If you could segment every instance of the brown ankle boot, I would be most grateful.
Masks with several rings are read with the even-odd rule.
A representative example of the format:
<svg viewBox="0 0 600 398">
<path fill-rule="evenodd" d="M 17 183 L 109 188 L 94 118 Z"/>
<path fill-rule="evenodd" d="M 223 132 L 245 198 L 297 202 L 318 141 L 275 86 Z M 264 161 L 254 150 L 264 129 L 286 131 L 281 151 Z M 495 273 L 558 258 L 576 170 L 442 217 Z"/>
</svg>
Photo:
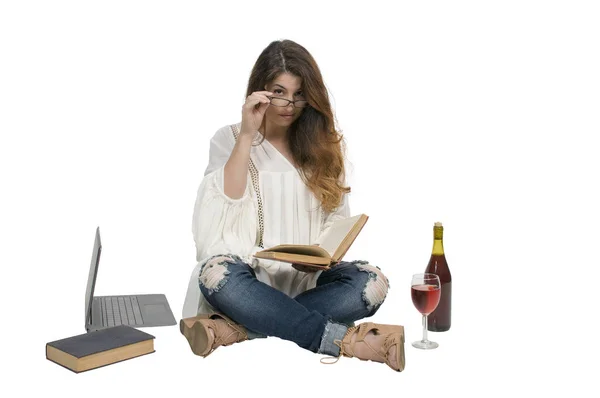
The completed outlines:
<svg viewBox="0 0 600 398">
<path fill-rule="evenodd" d="M 356 350 L 357 346 L 362 345 L 368 349 L 373 353 L 373 357 L 376 357 L 396 371 L 401 371 L 405 368 L 404 337 L 404 326 L 396 325 L 377 324 L 370 322 L 366 322 L 349 328 L 342 341 L 336 340 L 334 343 L 340 347 L 340 356 L 355 357 L 364 360 L 374 360 L 371 358 L 362 358 L 356 355 Z M 390 360 L 388 352 L 392 346 L 396 346 L 395 360 L 396 366 L 393 366 Z M 370 331 L 373 331 L 376 337 L 375 341 L 370 344 L 365 341 L 365 338 Z M 355 334 L 356 338 L 352 341 Z"/>
<path fill-rule="evenodd" d="M 221 314 L 213 313 L 215 314 L 204 314 L 189 318 L 180 319 L 180 331 L 186 338 L 194 354 L 205 357 L 211 353 L 218 347 L 222 345 L 226 346 L 249 339 L 245 328 L 233 322 L 232 320 Z M 209 329 L 212 329 L 214 336 L 212 338 Z"/>
</svg>

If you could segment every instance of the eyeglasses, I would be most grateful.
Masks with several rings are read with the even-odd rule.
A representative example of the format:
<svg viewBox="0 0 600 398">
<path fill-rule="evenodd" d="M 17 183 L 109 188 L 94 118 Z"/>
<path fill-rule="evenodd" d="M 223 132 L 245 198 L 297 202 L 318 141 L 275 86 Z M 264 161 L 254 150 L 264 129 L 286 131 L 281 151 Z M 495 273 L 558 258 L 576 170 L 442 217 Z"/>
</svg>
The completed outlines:
<svg viewBox="0 0 600 398">
<path fill-rule="evenodd" d="M 308 101 L 306 100 L 298 100 L 292 101 L 287 99 L 276 97 L 267 97 L 270 99 L 270 103 L 274 106 L 281 107 L 286 107 L 290 104 L 297 108 L 304 108 L 309 106 Z"/>
</svg>

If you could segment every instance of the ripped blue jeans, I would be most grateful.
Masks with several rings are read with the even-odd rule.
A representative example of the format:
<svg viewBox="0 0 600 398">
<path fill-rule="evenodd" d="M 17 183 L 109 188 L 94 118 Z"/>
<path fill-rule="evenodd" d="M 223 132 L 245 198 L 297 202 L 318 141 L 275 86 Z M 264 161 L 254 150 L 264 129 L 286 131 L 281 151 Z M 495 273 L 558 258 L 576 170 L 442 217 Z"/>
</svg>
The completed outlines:
<svg viewBox="0 0 600 398">
<path fill-rule="evenodd" d="M 337 340 L 342 340 L 350 324 L 357 320 L 371 316 L 377 311 L 387 295 L 389 283 L 379 268 L 371 265 L 364 261 L 341 262 L 330 269 L 322 272 L 317 280 L 316 287 L 308 290 L 293 298 L 257 279 L 253 269 L 237 255 L 217 255 L 208 260 L 200 271 L 199 283 L 201 292 L 213 307 L 248 329 L 249 337 L 272 336 L 294 342 L 301 347 L 317 353 L 339 356 L 339 346 L 333 343 Z"/>
</svg>

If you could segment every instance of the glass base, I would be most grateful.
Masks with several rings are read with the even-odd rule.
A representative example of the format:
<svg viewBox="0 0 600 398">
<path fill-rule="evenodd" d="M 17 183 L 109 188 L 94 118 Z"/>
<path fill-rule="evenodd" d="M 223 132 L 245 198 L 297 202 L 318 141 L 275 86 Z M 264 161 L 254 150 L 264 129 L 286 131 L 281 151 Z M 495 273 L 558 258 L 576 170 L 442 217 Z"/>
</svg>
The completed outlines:
<svg viewBox="0 0 600 398">
<path fill-rule="evenodd" d="M 429 340 L 425 341 L 421 340 L 422 341 L 416 341 L 412 343 L 412 346 L 416 348 L 428 350 L 426 349 L 434 349 L 438 347 L 438 343 L 430 341 Z"/>
</svg>

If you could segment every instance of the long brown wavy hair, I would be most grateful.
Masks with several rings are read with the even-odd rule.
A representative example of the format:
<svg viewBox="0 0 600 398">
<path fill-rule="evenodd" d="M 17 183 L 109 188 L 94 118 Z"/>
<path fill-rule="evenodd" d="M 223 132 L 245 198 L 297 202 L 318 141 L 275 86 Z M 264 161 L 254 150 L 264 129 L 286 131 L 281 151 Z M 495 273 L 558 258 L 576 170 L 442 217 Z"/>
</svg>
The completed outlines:
<svg viewBox="0 0 600 398">
<path fill-rule="evenodd" d="M 302 90 L 309 104 L 302 112 L 298 119 L 292 123 L 288 131 L 290 149 L 295 162 L 299 167 L 303 181 L 319 200 L 326 211 L 332 211 L 340 205 L 343 195 L 350 192 L 350 187 L 344 186 L 345 177 L 344 154 L 345 148 L 344 137 L 335 127 L 334 118 L 328 94 L 319 67 L 310 53 L 302 46 L 290 40 L 272 41 L 259 56 L 251 72 L 247 88 L 246 97 L 257 91 L 261 91 L 281 74 L 286 72 L 302 78 Z M 263 118 L 263 131 L 265 121 Z"/>
</svg>

